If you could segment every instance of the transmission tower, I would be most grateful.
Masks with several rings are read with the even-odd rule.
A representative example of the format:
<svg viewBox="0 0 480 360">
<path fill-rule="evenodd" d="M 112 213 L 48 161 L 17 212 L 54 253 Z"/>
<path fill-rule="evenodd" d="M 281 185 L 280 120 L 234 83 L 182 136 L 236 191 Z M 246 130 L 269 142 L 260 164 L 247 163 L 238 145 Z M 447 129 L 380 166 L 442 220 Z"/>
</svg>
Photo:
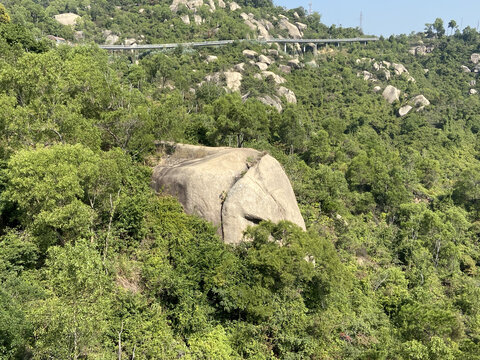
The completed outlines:
<svg viewBox="0 0 480 360">
<path fill-rule="evenodd" d="M 309 5 L 309 15 L 312 15 L 312 2 L 310 2 Z"/>
<path fill-rule="evenodd" d="M 363 30 L 363 13 L 361 10 L 360 15 L 360 24 L 359 28 L 362 32 Z"/>
</svg>

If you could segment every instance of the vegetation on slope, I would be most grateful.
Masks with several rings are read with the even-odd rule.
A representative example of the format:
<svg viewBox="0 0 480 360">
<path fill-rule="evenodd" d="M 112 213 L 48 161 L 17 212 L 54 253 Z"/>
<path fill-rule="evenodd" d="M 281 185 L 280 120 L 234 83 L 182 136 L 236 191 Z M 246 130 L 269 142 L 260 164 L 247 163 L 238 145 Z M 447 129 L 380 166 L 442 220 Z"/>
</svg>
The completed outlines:
<svg viewBox="0 0 480 360">
<path fill-rule="evenodd" d="M 35 5 L 38 15 L 47 10 L 46 17 L 19 24 L 19 13 L 31 14 L 33 2 L 6 2 L 14 20 L 1 16 L 0 38 L 0 357 L 7 359 L 81 358 L 194 359 L 478 359 L 480 352 L 479 224 L 480 140 L 480 98 L 469 93 L 478 74 L 462 72 L 461 65 L 471 67 L 470 54 L 480 51 L 480 34 L 469 28 L 446 37 L 438 22 L 426 34 L 392 37 L 371 45 L 354 45 L 318 53 L 315 66 L 299 68 L 284 76 L 298 98 L 297 105 L 285 103 L 281 114 L 252 96 L 272 93 L 274 84 L 254 78 L 253 67 L 247 68 L 241 91 L 253 95 L 246 100 L 211 81 L 199 85 L 207 74 L 226 70 L 243 59 L 244 43 L 200 52 L 180 48 L 167 52 L 146 54 L 136 65 L 128 56 L 110 56 L 95 46 L 57 47 L 36 37 L 43 28 L 52 33 L 49 8 L 65 12 L 67 5 L 49 1 Z M 264 223 L 248 231 L 249 242 L 234 248 L 221 243 L 212 226 L 201 219 L 184 214 L 177 200 L 151 192 L 149 181 L 156 154 L 153 140 L 172 140 L 216 146 L 234 144 L 240 135 L 244 145 L 268 151 L 281 161 L 289 175 L 309 229 L 306 233 L 289 223 Z M 396 116 L 405 99 L 390 105 L 357 73 L 367 69 L 361 58 L 405 64 L 415 82 L 402 75 L 388 80 L 410 97 L 423 93 L 432 103 L 422 111 Z M 435 48 L 423 57 L 409 54 L 408 49 L 421 41 Z M 116 2 L 95 3 L 99 13 L 109 14 Z M 205 63 L 206 52 L 219 56 L 215 63 Z"/>
</svg>

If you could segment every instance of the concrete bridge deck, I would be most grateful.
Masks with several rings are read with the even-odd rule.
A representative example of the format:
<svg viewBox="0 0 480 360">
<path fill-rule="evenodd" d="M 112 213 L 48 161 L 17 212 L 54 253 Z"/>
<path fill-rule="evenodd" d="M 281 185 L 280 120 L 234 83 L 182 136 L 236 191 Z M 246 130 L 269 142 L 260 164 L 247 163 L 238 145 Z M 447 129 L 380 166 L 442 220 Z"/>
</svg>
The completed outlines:
<svg viewBox="0 0 480 360">
<path fill-rule="evenodd" d="M 332 39 L 277 39 L 255 40 L 242 39 L 238 40 L 229 40 L 209 41 L 197 42 L 175 43 L 160 44 L 120 45 L 99 45 L 100 48 L 111 51 L 137 50 L 145 50 L 166 49 L 175 48 L 180 46 L 189 47 L 198 47 L 221 46 L 232 44 L 236 42 L 248 42 L 264 44 L 275 43 L 284 44 L 286 48 L 286 44 L 313 44 L 317 45 L 322 44 L 337 44 L 344 43 L 363 42 L 365 43 L 380 40 L 376 38 L 354 38 Z"/>
</svg>

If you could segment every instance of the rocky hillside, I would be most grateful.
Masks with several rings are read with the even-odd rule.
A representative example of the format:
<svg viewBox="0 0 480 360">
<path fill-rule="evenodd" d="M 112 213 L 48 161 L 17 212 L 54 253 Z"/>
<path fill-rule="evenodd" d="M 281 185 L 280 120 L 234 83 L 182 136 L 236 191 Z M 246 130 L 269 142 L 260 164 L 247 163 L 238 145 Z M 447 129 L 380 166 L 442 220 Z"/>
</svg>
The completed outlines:
<svg viewBox="0 0 480 360">
<path fill-rule="evenodd" d="M 222 39 L 351 37 L 361 35 L 358 30 L 324 26 L 319 15 L 275 7 L 268 1 L 163 1 L 9 0 L 0 9 L 0 359 L 128 359 L 479 359 L 480 349 L 480 118 L 479 73 L 480 34 L 473 28 L 458 29 L 453 20 L 447 32 L 440 18 L 421 33 L 380 38 L 378 42 L 314 47 L 282 46 L 240 40 L 222 47 L 191 48 L 183 46 L 168 50 L 107 53 L 94 43 L 140 44 Z"/>
</svg>

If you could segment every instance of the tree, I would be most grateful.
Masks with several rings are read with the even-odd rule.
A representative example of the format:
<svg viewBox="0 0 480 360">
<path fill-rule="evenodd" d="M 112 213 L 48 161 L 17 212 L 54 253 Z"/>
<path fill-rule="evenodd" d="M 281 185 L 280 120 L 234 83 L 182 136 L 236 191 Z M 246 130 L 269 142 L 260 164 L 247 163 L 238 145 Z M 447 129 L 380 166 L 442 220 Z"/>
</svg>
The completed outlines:
<svg viewBox="0 0 480 360">
<path fill-rule="evenodd" d="M 434 28 L 438 37 L 442 37 L 445 33 L 444 23 L 442 19 L 440 18 L 436 18 L 433 24 L 433 28 Z"/>
<path fill-rule="evenodd" d="M 448 24 L 448 28 L 452 29 L 451 30 L 451 34 L 453 33 L 454 29 L 458 28 L 457 27 L 457 24 L 455 20 L 451 19 L 453 20 L 450 20 Z"/>
<path fill-rule="evenodd" d="M 0 4 L 0 24 L 6 24 L 10 23 L 11 20 L 9 15 L 6 10 L 3 4 Z"/>
<path fill-rule="evenodd" d="M 104 271 L 100 255 L 90 244 L 83 240 L 79 240 L 75 245 L 68 244 L 64 247 L 53 247 L 49 249 L 46 265 L 43 271 L 45 295 L 44 299 L 38 301 L 33 304 L 29 312 L 30 320 L 35 324 L 36 332 L 36 340 L 33 352 L 36 358 L 52 358 L 75 359 L 82 357 L 100 357 L 103 352 L 102 345 L 102 338 L 107 327 L 106 318 L 110 308 L 108 295 L 110 282 Z"/>
</svg>

